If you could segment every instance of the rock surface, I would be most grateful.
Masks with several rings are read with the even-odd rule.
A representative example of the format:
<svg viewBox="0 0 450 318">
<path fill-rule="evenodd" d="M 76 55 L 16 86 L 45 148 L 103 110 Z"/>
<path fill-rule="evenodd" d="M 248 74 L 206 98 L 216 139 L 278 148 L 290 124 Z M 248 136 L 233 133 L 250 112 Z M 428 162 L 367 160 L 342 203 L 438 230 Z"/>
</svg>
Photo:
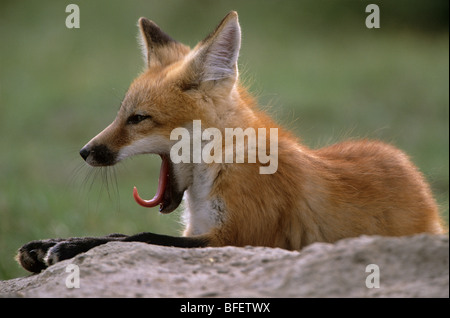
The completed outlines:
<svg viewBox="0 0 450 318">
<path fill-rule="evenodd" d="M 368 236 L 342 240 L 334 244 L 320 243 L 313 244 L 298 252 L 262 247 L 234 247 L 191 249 L 155 246 L 142 243 L 125 243 L 113 242 L 93 249 L 72 259 L 55 264 L 39 274 L 0 282 L 0 296 L 7 297 L 449 297 L 449 240 L 447 235 L 435 236 L 421 234 L 416 236 L 395 238 Z M 365 282 L 374 283 L 374 270 L 365 271 L 368 264 L 377 264 L 379 271 L 379 288 L 367 288 Z M 69 270 L 69 264 L 78 265 L 80 288 L 66 288 L 66 280 L 73 284 L 75 272 Z"/>
</svg>

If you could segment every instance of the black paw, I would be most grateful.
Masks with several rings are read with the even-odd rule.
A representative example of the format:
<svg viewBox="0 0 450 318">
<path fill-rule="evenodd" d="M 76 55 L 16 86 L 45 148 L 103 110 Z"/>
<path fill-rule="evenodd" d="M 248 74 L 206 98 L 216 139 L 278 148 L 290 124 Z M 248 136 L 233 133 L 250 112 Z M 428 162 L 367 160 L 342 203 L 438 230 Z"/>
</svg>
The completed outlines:
<svg viewBox="0 0 450 318">
<path fill-rule="evenodd" d="M 85 252 L 94 247 L 100 244 L 99 239 L 95 238 L 71 238 L 60 242 L 49 248 L 45 256 L 44 260 L 47 266 L 50 266 L 60 261 L 72 258 L 81 253 Z"/>
<path fill-rule="evenodd" d="M 53 239 L 34 241 L 26 244 L 19 249 L 16 259 L 22 267 L 31 272 L 38 273 L 49 266 L 63 260 L 69 259 L 94 247 L 112 241 L 119 241 L 124 240 L 128 236 L 120 234 L 113 234 L 103 237 L 88 237 L 59 239 Z"/>
<path fill-rule="evenodd" d="M 61 239 L 49 239 L 45 240 L 33 241 L 26 244 L 19 249 L 16 259 L 22 267 L 29 271 L 34 273 L 38 273 L 47 267 L 48 265 L 45 260 L 49 249 L 56 245 L 58 242 L 64 241 Z"/>
</svg>

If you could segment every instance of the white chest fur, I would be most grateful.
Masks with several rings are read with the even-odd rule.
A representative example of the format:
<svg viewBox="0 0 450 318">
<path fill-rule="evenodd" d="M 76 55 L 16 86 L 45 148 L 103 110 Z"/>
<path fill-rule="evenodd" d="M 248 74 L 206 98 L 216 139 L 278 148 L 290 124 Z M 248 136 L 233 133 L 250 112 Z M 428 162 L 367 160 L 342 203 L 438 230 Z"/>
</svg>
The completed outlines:
<svg viewBox="0 0 450 318">
<path fill-rule="evenodd" d="M 225 212 L 225 206 L 221 198 L 212 196 L 211 195 L 212 186 L 217 174 L 215 172 L 211 167 L 206 164 L 196 164 L 193 169 L 192 180 L 192 185 L 186 190 L 184 198 L 185 204 L 185 209 L 183 213 L 183 221 L 186 227 L 184 234 L 185 236 L 200 235 L 208 232 L 213 228 L 218 226 L 222 223 Z"/>
</svg>

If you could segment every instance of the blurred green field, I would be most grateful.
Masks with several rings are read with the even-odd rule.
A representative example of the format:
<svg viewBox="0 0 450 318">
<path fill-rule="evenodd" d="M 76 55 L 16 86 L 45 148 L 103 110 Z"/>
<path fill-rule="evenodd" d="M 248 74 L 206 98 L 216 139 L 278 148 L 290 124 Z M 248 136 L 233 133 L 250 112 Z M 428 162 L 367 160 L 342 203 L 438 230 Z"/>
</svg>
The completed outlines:
<svg viewBox="0 0 450 318">
<path fill-rule="evenodd" d="M 26 275 L 13 260 L 15 252 L 23 244 L 31 240 L 53 237 L 100 235 L 116 232 L 130 234 L 145 231 L 176 235 L 180 233 L 179 211 L 167 216 L 138 206 L 132 198 L 132 188 L 136 184 L 143 196 L 150 197 L 155 193 L 160 161 L 158 157 L 146 156 L 130 159 L 111 169 L 94 169 L 86 166 L 78 154 L 80 148 L 113 120 L 128 85 L 144 66 L 136 40 L 138 18 L 143 15 L 153 20 L 174 38 L 192 46 L 208 34 L 229 10 L 238 10 L 243 36 L 240 64 L 241 75 L 263 107 L 281 123 L 293 130 L 310 147 L 319 147 L 348 138 L 370 137 L 390 142 L 405 150 L 429 179 L 447 223 L 449 206 L 449 66 L 448 1 L 400 1 L 396 2 L 376 1 L 381 11 L 381 28 L 376 30 L 364 27 L 366 1 L 184 1 L 180 0 L 160 1 L 72 1 L 80 6 L 81 29 L 67 29 L 65 7 L 72 2 L 56 1 L 7 1 L 0 2 L 0 150 L 0 280 Z"/>
</svg>

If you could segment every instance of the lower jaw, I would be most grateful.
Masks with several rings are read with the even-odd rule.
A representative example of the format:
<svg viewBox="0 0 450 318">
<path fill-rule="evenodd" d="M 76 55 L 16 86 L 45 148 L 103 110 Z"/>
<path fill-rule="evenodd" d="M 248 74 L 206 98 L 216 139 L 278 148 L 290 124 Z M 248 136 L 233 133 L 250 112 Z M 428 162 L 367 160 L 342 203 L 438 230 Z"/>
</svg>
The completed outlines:
<svg viewBox="0 0 450 318">
<path fill-rule="evenodd" d="M 172 212 L 179 206 L 181 202 L 183 197 L 184 191 L 182 193 L 178 193 L 170 196 L 172 197 L 168 199 L 164 199 L 162 203 L 160 205 L 159 212 L 163 214 L 168 214 Z M 170 189 L 166 189 L 166 191 L 170 191 Z"/>
</svg>

